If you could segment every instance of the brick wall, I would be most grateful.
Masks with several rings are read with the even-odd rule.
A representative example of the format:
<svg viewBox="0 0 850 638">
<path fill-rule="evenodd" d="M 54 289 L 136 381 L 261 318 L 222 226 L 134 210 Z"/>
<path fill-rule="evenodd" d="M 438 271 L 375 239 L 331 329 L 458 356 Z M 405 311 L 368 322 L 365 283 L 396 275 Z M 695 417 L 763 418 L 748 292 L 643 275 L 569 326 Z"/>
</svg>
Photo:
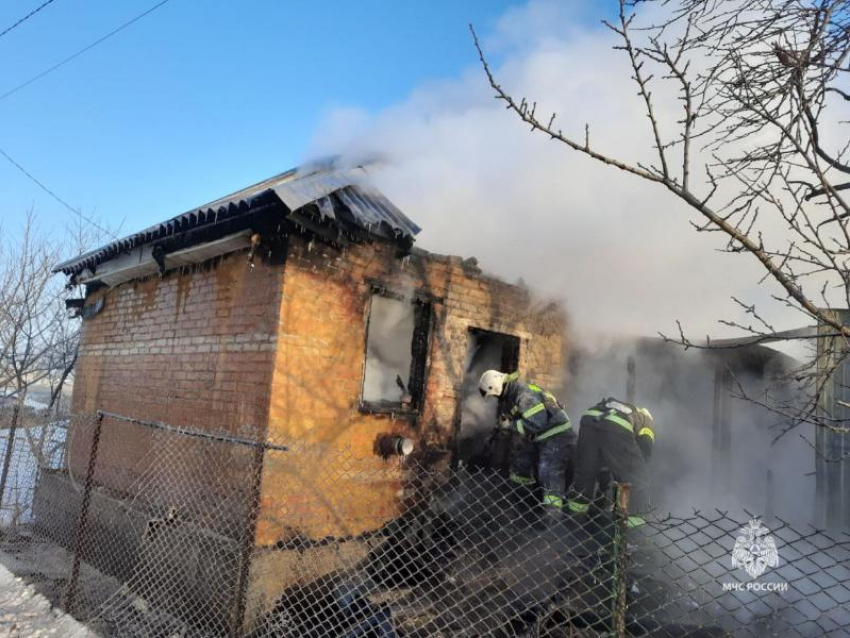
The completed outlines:
<svg viewBox="0 0 850 638">
<path fill-rule="evenodd" d="M 271 389 L 268 437 L 281 441 L 308 439 L 329 449 L 350 448 L 350 456 L 364 459 L 340 477 L 339 454 L 330 450 L 324 457 L 315 447 L 311 455 L 278 455 L 267 457 L 262 494 L 263 514 L 259 520 L 257 542 L 261 545 L 271 544 L 292 532 L 315 537 L 356 534 L 374 528 L 398 514 L 404 477 L 396 459 L 384 461 L 373 454 L 374 441 L 382 434 L 395 433 L 414 438 L 418 449 L 448 450 L 454 431 L 471 327 L 520 336 L 520 371 L 553 388 L 560 383 L 564 317 L 556 307 L 536 308 L 526 290 L 480 275 L 466 267 L 460 259 L 418 252 L 402 261 L 385 245 L 356 246 L 343 250 L 308 243 L 297 236 L 291 240 L 284 281 L 277 352 Z M 400 293 L 420 292 L 442 300 L 433 305 L 434 323 L 430 343 L 422 414 L 415 421 L 386 415 L 364 414 L 358 410 L 363 376 L 370 281 L 378 281 Z M 396 480 L 372 481 L 375 469 L 384 462 L 397 469 Z"/>
<path fill-rule="evenodd" d="M 74 386 L 73 410 L 80 415 L 100 409 L 118 414 L 219 432 L 263 433 L 267 421 L 269 392 L 276 337 L 282 267 L 269 267 L 258 262 L 252 270 L 243 253 L 235 253 L 205 267 L 178 271 L 93 294 L 104 297 L 104 308 L 98 315 L 84 321 L 79 359 Z M 151 462 L 150 454 L 168 455 L 177 439 L 106 419 L 96 478 L 119 491 L 128 487 Z M 71 468 L 83 473 L 87 462 L 88 441 L 81 438 L 72 442 Z M 212 454 L 220 453 L 222 466 L 228 464 L 229 451 L 216 452 L 214 444 L 206 444 Z M 188 452 L 183 462 L 174 457 L 173 464 L 193 462 Z M 186 467 L 185 472 L 202 472 L 204 468 Z"/>
<path fill-rule="evenodd" d="M 415 439 L 418 450 L 449 452 L 456 427 L 470 327 L 509 334 L 520 337 L 520 372 L 550 387 L 557 387 L 562 366 L 564 319 L 557 307 L 537 307 L 526 290 L 482 275 L 459 259 L 417 252 L 405 259 L 398 258 L 393 248 L 384 244 L 358 245 L 341 250 L 292 236 L 285 266 L 249 265 L 242 251 L 203 267 L 122 285 L 106 292 L 103 312 L 85 321 L 74 393 L 74 411 L 88 414 L 100 409 L 128 416 L 214 431 L 266 436 L 276 442 L 310 441 L 309 452 L 272 452 L 265 459 L 257 543 L 266 546 L 297 533 L 315 537 L 359 534 L 399 514 L 406 477 L 396 459 L 382 460 L 373 451 L 377 437 L 391 432 Z M 428 352 L 423 403 L 415 419 L 363 413 L 359 409 L 364 366 L 370 281 L 377 281 L 400 293 L 433 296 L 433 323 Z M 159 478 L 190 491 L 197 485 L 213 490 L 248 489 L 250 481 L 244 450 L 202 442 L 203 456 L 173 450 L 177 438 L 106 420 L 97 469 L 97 481 L 119 490 L 130 490 L 140 475 L 156 461 Z M 78 475 L 86 470 L 89 432 L 84 428 L 72 444 L 71 465 Z M 394 470 L 379 481 L 370 478 L 384 463 Z M 348 448 L 347 457 L 364 460 L 344 463 L 338 449 Z"/>
</svg>

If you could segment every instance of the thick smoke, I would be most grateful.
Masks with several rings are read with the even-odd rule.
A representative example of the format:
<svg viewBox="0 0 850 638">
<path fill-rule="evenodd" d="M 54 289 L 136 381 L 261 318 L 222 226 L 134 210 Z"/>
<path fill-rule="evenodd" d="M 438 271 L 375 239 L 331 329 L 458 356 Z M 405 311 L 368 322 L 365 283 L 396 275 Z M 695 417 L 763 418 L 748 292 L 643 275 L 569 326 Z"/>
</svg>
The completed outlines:
<svg viewBox="0 0 850 638">
<path fill-rule="evenodd" d="M 635 362 L 635 403 L 649 407 L 655 419 L 657 432 L 656 446 L 651 465 L 653 505 L 660 512 L 687 512 L 694 508 L 709 511 L 718 508 L 740 513 L 745 512 L 803 523 L 812 521 L 814 497 L 814 460 L 811 450 L 794 432 L 774 442 L 783 420 L 761 406 L 737 398 L 739 382 L 750 396 L 763 396 L 766 391 L 778 391 L 774 375 L 791 362 L 781 356 L 762 368 L 761 358 L 770 351 L 753 350 L 718 353 L 687 351 L 654 339 L 619 339 L 586 339 L 571 355 L 571 380 L 568 393 L 568 412 L 577 421 L 583 411 L 604 397 L 612 395 L 623 399 L 626 395 L 629 357 Z M 716 373 L 718 369 L 731 373 L 728 385 L 721 389 L 731 434 L 728 461 L 724 464 L 714 447 L 714 423 L 719 411 L 715 405 Z"/>
<path fill-rule="evenodd" d="M 342 153 L 344 161 L 354 164 L 378 159 L 369 170 L 380 188 L 424 229 L 417 244 L 432 251 L 477 256 L 484 268 L 509 280 L 523 279 L 541 293 L 565 300 L 575 331 L 569 342 L 584 353 L 586 362 L 570 376 L 570 415 L 574 418 L 603 395 L 625 393 L 625 351 L 593 340 L 595 335 L 654 335 L 660 332 L 678 334 L 675 321 L 679 319 L 691 337 L 731 335 L 718 319 L 742 319 L 730 296 L 757 303 L 763 316 L 779 329 L 799 326 L 801 317 L 770 301 L 771 286 L 759 286 L 762 268 L 751 256 L 720 253 L 722 237 L 694 232 L 691 211 L 664 190 L 591 160 L 528 130 L 493 99 L 470 40 L 468 68 L 456 77 L 421 86 L 401 103 L 371 114 L 354 106 L 329 111 L 310 152 L 313 156 Z M 517 95 L 536 99 L 541 110 L 557 110 L 564 132 L 582 139 L 588 122 L 593 146 L 633 162 L 651 163 L 652 144 L 642 105 L 629 79 L 632 73 L 609 30 L 577 16 L 598 11 L 598 3 L 564 3 L 553 0 L 530 0 L 525 6 L 509 11 L 483 41 L 501 83 Z M 734 405 L 731 493 L 712 488 L 712 424 L 714 364 L 679 353 L 639 358 L 638 396 L 658 415 L 661 430 L 654 472 L 659 503 L 668 507 L 728 505 L 763 512 L 769 507 L 767 493 L 774 493 L 776 514 L 792 516 L 798 502 L 809 502 L 814 478 L 805 475 L 811 454 L 794 433 L 772 447 L 771 418 L 749 406 Z M 485 422 L 472 399 L 465 406 L 467 422 Z M 671 124 L 679 113 L 658 113 Z M 768 469 L 772 471 L 774 488 L 767 487 Z"/>
<path fill-rule="evenodd" d="M 401 103 L 373 114 L 351 106 L 329 112 L 311 149 L 311 155 L 340 154 L 353 164 L 378 159 L 370 171 L 381 189 L 423 228 L 417 244 L 438 252 L 477 256 L 485 269 L 515 281 L 519 276 L 544 293 L 567 299 L 574 322 L 584 327 L 612 333 L 647 334 L 676 331 L 674 320 L 679 318 L 692 335 L 723 334 L 717 318 L 739 318 L 729 296 L 767 302 L 769 292 L 759 288 L 760 265 L 747 255 L 720 254 L 721 237 L 696 233 L 689 222 L 693 214 L 664 190 L 591 160 L 528 130 L 493 99 L 470 40 L 469 66 L 460 76 L 420 87 Z M 532 96 L 544 108 L 558 110 L 565 132 L 583 138 L 584 125 L 589 122 L 593 145 L 632 161 L 650 162 L 651 142 L 642 105 L 629 81 L 630 71 L 621 52 L 612 50 L 613 34 L 590 20 L 577 27 L 576 6 L 589 13 L 597 9 L 589 4 L 534 0 L 508 13 L 485 40 L 501 82 L 520 95 Z M 800 317 L 792 315 L 786 322 L 796 327 Z"/>
</svg>

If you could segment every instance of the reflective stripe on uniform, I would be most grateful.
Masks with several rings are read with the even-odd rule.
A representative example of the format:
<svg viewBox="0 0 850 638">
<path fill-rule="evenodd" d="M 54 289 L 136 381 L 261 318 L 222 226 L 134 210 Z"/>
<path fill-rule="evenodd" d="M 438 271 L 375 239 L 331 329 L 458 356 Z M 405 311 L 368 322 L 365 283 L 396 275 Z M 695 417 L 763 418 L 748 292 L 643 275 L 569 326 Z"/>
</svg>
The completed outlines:
<svg viewBox="0 0 850 638">
<path fill-rule="evenodd" d="M 599 410 L 594 409 L 590 409 L 585 412 L 584 412 L 583 416 L 589 416 L 595 418 L 599 417 L 603 415 L 603 412 Z"/>
<path fill-rule="evenodd" d="M 627 527 L 632 528 L 638 527 L 643 525 L 647 522 L 643 517 L 637 516 L 629 516 L 627 522 Z"/>
<path fill-rule="evenodd" d="M 650 439 L 654 442 L 655 435 L 654 434 L 653 430 L 648 427 L 644 427 L 638 432 L 638 436 L 649 436 Z"/>
<path fill-rule="evenodd" d="M 560 496 L 553 494 L 544 494 L 542 501 L 543 505 L 553 507 L 559 508 L 563 508 L 563 500 Z"/>
<path fill-rule="evenodd" d="M 589 504 L 585 503 L 581 503 L 576 501 L 570 500 L 568 503 L 568 507 L 570 511 L 578 513 L 587 513 L 589 509 Z"/>
<path fill-rule="evenodd" d="M 631 423 L 627 420 L 611 412 L 609 412 L 604 418 L 623 427 L 633 433 L 633 427 Z"/>
<path fill-rule="evenodd" d="M 516 381 L 519 377 L 519 373 L 516 371 L 506 375 L 504 379 L 505 382 Z"/>
<path fill-rule="evenodd" d="M 545 410 L 545 405 L 541 402 L 536 404 L 527 410 L 522 413 L 523 418 L 527 419 Z"/>
<path fill-rule="evenodd" d="M 554 402 L 557 402 L 557 399 L 554 394 L 548 391 L 533 383 L 530 383 L 526 386 L 531 390 L 542 394 Z"/>
<path fill-rule="evenodd" d="M 572 423 L 568 422 L 549 429 L 542 433 L 534 437 L 534 441 L 538 442 L 549 438 L 553 436 L 567 431 L 571 429 L 571 424 Z"/>
<path fill-rule="evenodd" d="M 529 485 L 535 482 L 533 478 L 527 477 L 513 473 L 510 473 L 509 478 L 510 481 L 520 485 Z"/>
<path fill-rule="evenodd" d="M 525 429 L 523 424 L 521 420 L 516 420 L 515 423 L 515 428 L 519 434 L 524 435 L 525 433 Z"/>
<path fill-rule="evenodd" d="M 654 419 L 648 409 L 642 407 L 638 407 L 640 408 L 637 408 L 637 411 L 641 413 L 647 417 L 651 419 Z"/>
</svg>

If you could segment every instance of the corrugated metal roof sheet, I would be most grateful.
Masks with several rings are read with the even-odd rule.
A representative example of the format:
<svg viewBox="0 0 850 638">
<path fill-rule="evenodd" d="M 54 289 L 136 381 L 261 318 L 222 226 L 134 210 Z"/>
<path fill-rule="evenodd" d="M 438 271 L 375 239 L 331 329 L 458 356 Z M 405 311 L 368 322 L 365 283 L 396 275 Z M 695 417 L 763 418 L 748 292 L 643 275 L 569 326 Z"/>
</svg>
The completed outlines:
<svg viewBox="0 0 850 638">
<path fill-rule="evenodd" d="M 364 168 L 344 169 L 328 168 L 302 169 L 291 170 L 190 211 L 59 264 L 54 268 L 54 272 L 62 272 L 69 275 L 78 273 L 87 268 L 91 268 L 140 246 L 199 227 L 224 221 L 247 214 L 258 199 L 274 194 L 291 213 L 315 203 L 323 218 L 335 220 L 340 212 L 350 221 L 371 234 L 410 241 L 421 229 L 373 186 Z"/>
</svg>

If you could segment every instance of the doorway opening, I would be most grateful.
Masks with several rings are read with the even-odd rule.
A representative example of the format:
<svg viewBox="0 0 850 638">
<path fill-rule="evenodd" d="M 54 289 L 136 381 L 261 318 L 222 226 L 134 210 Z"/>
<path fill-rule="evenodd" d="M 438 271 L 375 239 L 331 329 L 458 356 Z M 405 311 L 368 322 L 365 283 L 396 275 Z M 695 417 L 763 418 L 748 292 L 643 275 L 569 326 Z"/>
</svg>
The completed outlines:
<svg viewBox="0 0 850 638">
<path fill-rule="evenodd" d="M 470 327 L 468 336 L 464 378 L 459 408 L 459 422 L 457 428 L 457 464 L 472 468 L 493 467 L 506 472 L 510 445 L 510 436 L 493 436 L 497 415 L 497 401 L 492 398 L 485 399 L 479 395 L 478 384 L 481 375 L 488 369 L 495 369 L 508 373 L 518 370 L 520 341 L 516 336 Z"/>
</svg>

